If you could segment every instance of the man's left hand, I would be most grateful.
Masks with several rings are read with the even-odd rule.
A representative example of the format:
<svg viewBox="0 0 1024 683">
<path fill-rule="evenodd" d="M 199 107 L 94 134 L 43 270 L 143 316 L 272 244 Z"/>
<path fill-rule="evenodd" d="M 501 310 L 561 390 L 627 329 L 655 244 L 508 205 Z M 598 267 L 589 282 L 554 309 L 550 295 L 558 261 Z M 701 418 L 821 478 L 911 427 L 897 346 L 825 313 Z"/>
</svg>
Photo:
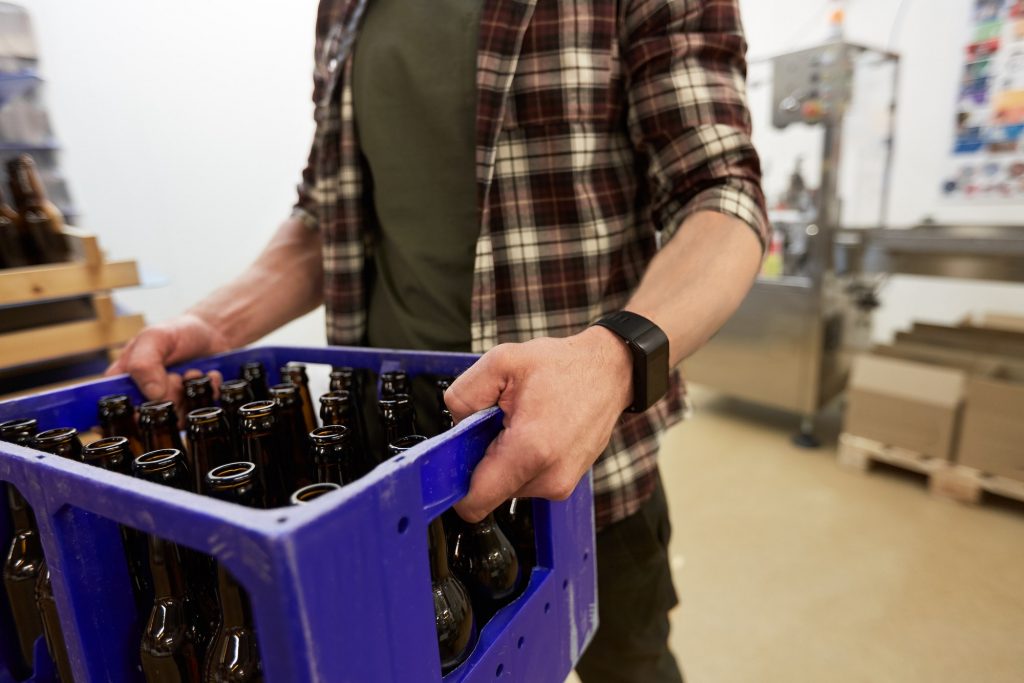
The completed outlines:
<svg viewBox="0 0 1024 683">
<path fill-rule="evenodd" d="M 479 521 L 509 497 L 532 497 L 561 500 L 569 498 L 579 481 L 608 444 L 615 424 L 632 399 L 631 356 L 626 346 L 613 332 L 601 327 L 592 327 L 567 339 L 541 338 L 524 343 L 497 345 L 455 381 L 445 393 L 445 402 L 457 422 L 480 410 L 497 405 L 504 411 L 504 428 L 490 446 L 473 473 L 468 495 L 454 506 L 460 516 L 470 522 Z"/>
</svg>

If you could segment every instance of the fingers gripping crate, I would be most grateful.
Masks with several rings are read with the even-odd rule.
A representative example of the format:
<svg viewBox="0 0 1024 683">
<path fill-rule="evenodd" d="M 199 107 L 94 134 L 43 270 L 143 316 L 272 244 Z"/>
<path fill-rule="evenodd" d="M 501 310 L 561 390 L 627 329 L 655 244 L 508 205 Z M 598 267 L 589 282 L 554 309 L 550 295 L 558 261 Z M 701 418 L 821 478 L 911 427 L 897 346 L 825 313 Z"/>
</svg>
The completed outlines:
<svg viewBox="0 0 1024 683">
<path fill-rule="evenodd" d="M 136 617 L 119 528 L 120 523 L 212 555 L 233 573 L 250 595 L 267 683 L 348 682 L 428 683 L 441 680 L 436 641 L 427 548 L 427 524 L 466 493 L 472 469 L 503 424 L 499 409 L 491 409 L 469 418 L 454 429 L 378 466 L 372 473 L 332 495 L 305 506 L 255 510 L 145 482 L 11 444 L 0 443 L 0 480 L 16 485 L 35 510 L 67 646 L 78 683 L 140 681 Z M 566 502 L 533 501 L 539 556 L 525 592 L 486 623 L 470 659 L 442 680 L 471 683 L 496 680 L 562 683 L 597 628 L 592 492 L 589 474 Z M 456 374 L 472 364 L 475 356 L 340 348 L 314 349 L 277 347 L 241 350 L 186 364 L 234 376 L 242 362 L 263 361 L 273 381 L 280 366 L 290 361 L 351 366 L 379 371 L 401 367 L 413 374 Z M 85 431 L 94 425 L 97 399 L 122 391 L 142 400 L 129 379 L 120 376 L 0 404 L 0 420 L 34 415 L 43 429 L 66 425 Z M 0 654 L 8 662 L 18 646 L 6 605 L 0 612 Z M 39 639 L 35 682 L 57 680 Z M 7 507 L 0 506 L 0 526 L 11 539 Z M 0 671 L 0 682 L 13 679 L 8 671 Z"/>
</svg>

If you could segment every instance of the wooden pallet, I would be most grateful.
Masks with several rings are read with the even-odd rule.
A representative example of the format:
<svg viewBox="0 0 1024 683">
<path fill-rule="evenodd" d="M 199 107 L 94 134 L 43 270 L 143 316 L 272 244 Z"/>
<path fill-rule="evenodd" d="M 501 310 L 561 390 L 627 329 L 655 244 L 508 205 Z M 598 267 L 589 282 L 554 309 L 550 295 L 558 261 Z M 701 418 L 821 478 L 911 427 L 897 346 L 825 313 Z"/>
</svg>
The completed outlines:
<svg viewBox="0 0 1024 683">
<path fill-rule="evenodd" d="M 0 371 L 17 371 L 12 369 L 52 360 L 99 352 L 113 354 L 144 327 L 144 318 L 140 315 L 118 315 L 110 295 L 111 290 L 140 284 L 137 265 L 132 261 L 111 261 L 106 259 L 94 234 L 68 227 L 64 231 L 75 259 L 64 263 L 0 270 L 0 304 L 11 319 L 19 315 L 30 322 L 22 329 L 18 326 L 0 334 Z M 55 300 L 77 298 L 88 300 L 94 314 L 86 320 L 56 316 L 42 323 L 40 311 L 47 310 L 46 317 L 52 316 L 47 307 Z"/>
<path fill-rule="evenodd" d="M 979 503 L 986 492 L 1024 502 L 1024 482 L 985 473 L 973 468 L 955 464 L 947 460 L 914 452 L 906 449 L 889 446 L 877 441 L 845 433 L 839 437 L 838 459 L 840 464 L 846 468 L 863 472 L 869 470 L 873 463 L 883 463 L 925 475 L 928 479 L 929 489 L 936 497 L 950 499 L 965 503 Z"/>
</svg>

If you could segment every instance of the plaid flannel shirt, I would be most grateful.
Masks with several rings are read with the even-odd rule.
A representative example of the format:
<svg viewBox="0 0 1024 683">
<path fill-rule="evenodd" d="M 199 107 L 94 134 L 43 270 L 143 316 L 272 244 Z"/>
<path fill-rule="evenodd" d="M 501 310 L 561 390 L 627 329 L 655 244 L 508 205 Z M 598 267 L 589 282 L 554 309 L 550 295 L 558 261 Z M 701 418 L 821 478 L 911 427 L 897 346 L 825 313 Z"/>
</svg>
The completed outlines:
<svg viewBox="0 0 1024 683">
<path fill-rule="evenodd" d="M 745 94 L 745 41 L 735 0 L 482 0 L 477 73 L 476 177 L 481 231 L 476 247 L 471 326 L 473 350 L 481 353 L 499 343 L 571 335 L 626 304 L 658 248 L 656 234 L 668 241 L 688 216 L 703 209 L 732 215 L 746 222 L 765 245 L 768 235 L 758 158 L 752 146 Z M 322 232 L 328 336 L 330 344 L 365 343 L 370 258 L 376 238 L 369 173 L 359 149 L 351 90 L 351 49 L 366 0 L 322 0 L 318 12 L 314 90 L 316 133 L 295 213 Z M 683 384 L 675 371 L 667 396 L 644 414 L 624 416 L 593 469 L 597 528 L 632 515 L 654 490 L 659 434 L 683 417 Z"/>
</svg>

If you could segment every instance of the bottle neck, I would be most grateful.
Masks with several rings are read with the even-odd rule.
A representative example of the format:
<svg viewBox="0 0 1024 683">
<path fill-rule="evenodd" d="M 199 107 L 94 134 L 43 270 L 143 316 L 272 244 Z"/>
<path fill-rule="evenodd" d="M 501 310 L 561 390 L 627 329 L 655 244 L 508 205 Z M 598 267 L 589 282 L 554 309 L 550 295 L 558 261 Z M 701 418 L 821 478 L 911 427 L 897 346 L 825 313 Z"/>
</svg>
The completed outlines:
<svg viewBox="0 0 1024 683">
<path fill-rule="evenodd" d="M 226 628 L 251 626 L 251 610 L 248 597 L 242 587 L 223 565 L 218 565 L 218 592 L 223 622 L 221 627 Z"/>
<path fill-rule="evenodd" d="M 15 533 L 27 530 L 35 530 L 36 526 L 33 512 L 24 498 L 11 483 L 7 485 L 9 506 L 12 514 L 12 521 Z"/>
<path fill-rule="evenodd" d="M 431 522 L 428 528 L 428 542 L 430 561 L 431 579 L 435 582 L 445 580 L 449 574 L 447 541 L 442 520 L 439 516 Z"/>
<path fill-rule="evenodd" d="M 149 561 L 153 582 L 155 598 L 185 598 L 186 591 L 184 572 L 178 547 L 171 542 L 150 535 L 149 540 Z"/>
</svg>

